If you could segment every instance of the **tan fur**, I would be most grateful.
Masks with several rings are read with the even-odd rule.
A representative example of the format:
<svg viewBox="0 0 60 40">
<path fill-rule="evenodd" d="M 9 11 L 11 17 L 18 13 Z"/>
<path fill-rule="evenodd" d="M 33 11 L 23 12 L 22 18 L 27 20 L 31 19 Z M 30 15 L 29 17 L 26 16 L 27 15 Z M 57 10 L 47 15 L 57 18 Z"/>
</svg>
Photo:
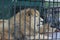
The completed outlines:
<svg viewBox="0 0 60 40">
<path fill-rule="evenodd" d="M 3 26 L 5 31 L 6 30 L 7 32 L 8 26 L 8 20 L 4 20 L 4 23 L 3 21 L 1 18 L 0 23 L 0 32 L 2 32 L 3 28 Z M 4 26 L 2 25 L 4 24 Z"/>
<path fill-rule="evenodd" d="M 4 32 L 4 36 L 4 40 L 8 40 L 9 35 L 8 36 L 8 32 Z M 10 33 L 10 38 L 9 39 L 12 40 L 13 40 L 13 38 L 11 34 Z M 1 36 L 1 40 L 3 39 L 3 36 L 2 36 Z M 2 34 L 1 35 L 3 35 L 3 32 Z"/>
<path fill-rule="evenodd" d="M 17 27 L 18 27 L 16 30 L 17 30 L 20 31 L 15 33 L 18 34 L 22 35 L 20 36 L 25 35 L 24 32 L 24 28 L 26 28 L 26 35 L 28 35 L 30 34 L 28 33 L 32 33 L 29 35 L 33 35 L 34 35 L 34 15 L 36 14 L 35 18 L 36 17 L 35 30 L 36 35 L 39 31 L 39 26 L 37 26 L 39 23 L 39 18 L 40 18 L 40 22 L 41 20 L 42 19 L 43 20 L 41 17 L 39 17 L 40 13 L 39 14 L 38 10 L 36 10 L 28 8 L 29 9 L 26 9 L 22 10 L 15 15 L 15 21 L 14 20 L 14 15 L 11 19 L 10 17 L 10 27 L 11 35 L 14 31 L 14 27 Z M 48 25 L 46 23 L 44 26 L 41 26 L 40 24 L 40 33 L 41 33 L 45 32 L 43 31 L 43 27 L 45 26 L 45 31 L 48 29 Z M 6 26 L 5 27 L 5 31 L 8 32 L 8 22 L 7 20 L 5 24 Z M 30 32 L 29 32 L 30 24 L 30 20 L 31 22 L 31 32 Z M 1 29 L 0 30 L 2 31 L 2 26 L 0 27 Z M 21 27 L 20 30 L 17 29 L 19 29 L 20 26 Z M 25 19 L 26 16 L 26 21 L 24 21 Z M 14 22 L 15 22 L 15 26 L 14 26 Z M 26 27 L 24 26 L 26 23 Z M 30 18 L 31 15 L 31 20 Z M 23 23 L 26 22 L 25 24 Z M 30 10 L 31 10 L 31 11 L 30 12 Z M 35 11 L 36 11 L 36 12 L 35 13 Z M 49 27 L 49 29 L 50 29 L 50 28 Z"/>
</svg>

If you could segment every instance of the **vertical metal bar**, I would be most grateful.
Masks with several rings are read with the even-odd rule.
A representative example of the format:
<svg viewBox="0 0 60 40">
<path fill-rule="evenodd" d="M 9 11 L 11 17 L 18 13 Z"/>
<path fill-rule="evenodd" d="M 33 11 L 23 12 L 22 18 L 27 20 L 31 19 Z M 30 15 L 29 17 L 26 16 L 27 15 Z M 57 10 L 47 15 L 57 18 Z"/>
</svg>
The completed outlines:
<svg viewBox="0 0 60 40">
<path fill-rule="evenodd" d="M 25 10 L 24 17 L 24 35 L 25 37 L 26 35 L 26 3 L 25 5 L 26 1 L 26 0 L 25 1 L 24 6 L 25 8 L 24 12 Z M 24 40 L 26 40 L 26 38 L 24 37 Z"/>
<path fill-rule="evenodd" d="M 52 29 L 52 40 L 53 40 L 53 27 Z M 52 10 L 52 20 L 53 18 L 53 8 Z M 53 25 L 53 22 L 52 23 Z"/>
<path fill-rule="evenodd" d="M 49 21 L 48 24 L 48 33 L 47 31 L 48 35 L 47 33 L 48 38 L 47 39 L 49 40 Z M 50 12 L 50 9 L 49 10 L 49 13 L 47 13 L 49 17 Z M 50 4 L 50 0 L 49 1 L 49 8 L 50 8 Z M 50 21 L 51 21 L 51 20 L 50 19 Z"/>
<path fill-rule="evenodd" d="M 36 40 L 35 38 L 36 34 L 35 36 L 36 32 L 36 27 L 35 29 L 36 21 L 36 4 L 34 7 L 34 40 Z M 35 1 L 36 3 L 36 0 Z"/>
<path fill-rule="evenodd" d="M 53 14 L 54 10 L 54 0 L 53 0 L 53 4 L 52 13 L 52 18 L 54 22 L 54 13 Z M 53 40 L 53 27 L 52 29 L 52 40 Z M 52 22 L 53 25 L 55 23 L 53 22 Z"/>
<path fill-rule="evenodd" d="M 16 32 L 16 15 L 15 17 L 16 12 L 15 14 L 16 8 L 16 0 L 14 0 L 14 40 L 16 40 L 15 36 Z"/>
<path fill-rule="evenodd" d="M 20 3 L 20 7 L 19 5 L 20 9 L 20 10 L 19 18 L 20 16 L 19 21 L 18 33 L 21 32 L 21 1 Z M 20 36 L 21 36 L 19 33 L 18 37 L 19 35 L 19 40 L 21 40 Z"/>
<path fill-rule="evenodd" d="M 54 23 L 55 23 L 54 26 L 55 24 L 58 25 L 56 24 L 57 22 L 57 18 L 56 20 L 57 14 L 56 12 L 57 8 L 52 9 L 55 10 L 53 12 L 54 20 L 55 18 Z M 57 31 L 56 33 L 55 35 L 58 36 L 56 35 L 57 33 Z M 54 37 L 54 33 L 53 36 Z M 57 27 L 58 26 L 56 26 L 56 27 Z M 55 37 L 55 39 L 56 39 L 56 38 Z"/>
<path fill-rule="evenodd" d="M 57 18 L 56 19 L 58 23 L 57 25 L 59 29 L 59 11 L 58 4 L 58 0 L 57 1 L 57 9 L 56 7 L 57 14 L 56 12 Z M 57 40 L 57 31 L 56 33 L 56 40 Z M 55 15 L 55 17 L 56 17 L 56 16 Z"/>
<path fill-rule="evenodd" d="M 10 38 L 10 19 L 8 19 L 8 40 L 12 40 Z M 8 16 L 10 16 L 10 12 L 11 14 L 9 7 L 10 9 L 10 5 L 8 6 L 9 12 Z"/>
<path fill-rule="evenodd" d="M 48 30 L 47 34 L 48 32 L 47 37 L 48 35 L 47 39 L 49 40 L 49 23 L 47 19 L 48 28 L 47 32 Z M 46 18 L 48 19 L 49 12 L 48 14 L 47 12 L 47 17 Z M 48 4 L 50 5 L 50 3 Z M 50 7 L 51 6 L 49 6 L 49 7 Z M 48 10 L 47 9 L 47 11 L 48 11 Z"/>
<path fill-rule="evenodd" d="M 40 23 L 40 19 L 41 7 L 41 2 L 40 0 L 39 10 L 40 14 L 39 12 L 39 20 L 38 18 L 39 21 L 39 25 Z M 38 35 L 39 39 L 40 40 L 40 34 L 41 36 L 40 31 L 40 24 L 39 27 L 39 37 Z"/>
<path fill-rule="evenodd" d="M 54 9 L 55 11 L 54 7 L 54 3 L 55 5 L 54 0 L 53 1 L 53 5 L 52 14 L 52 18 L 54 22 L 53 21 L 53 25 L 55 21 L 54 18 L 55 18 L 54 15 Z M 53 40 L 53 27 L 52 29 L 52 40 Z"/>
<path fill-rule="evenodd" d="M 2 12 L 3 16 L 2 14 L 3 22 L 2 34 L 2 40 L 4 40 L 4 0 L 2 0 Z"/>
<path fill-rule="evenodd" d="M 58 27 L 60 31 L 60 20 L 59 19 L 60 19 L 60 8 L 58 8 Z M 59 5 L 56 5 L 59 6 Z M 58 33 L 57 34 L 58 35 Z M 58 40 L 58 38 L 57 39 Z M 58 0 L 57 0 L 58 1 Z M 58 4 L 58 3 L 57 4 Z M 60 36 L 60 35 L 59 36 Z M 57 36 L 58 37 L 58 36 Z M 59 39 L 60 39 L 60 38 Z"/>
<path fill-rule="evenodd" d="M 60 19 L 60 8 L 58 8 L 58 27 L 60 31 L 60 24 L 59 23 L 60 23 L 60 20 L 59 20 Z M 59 37 L 57 36 L 57 37 Z M 57 39 L 58 40 L 58 38 Z M 58 35 L 58 34 L 57 35 Z M 60 36 L 60 35 L 59 36 Z M 59 39 L 60 39 L 60 38 Z"/>
<path fill-rule="evenodd" d="M 45 18 L 44 15 L 45 17 L 44 12 L 44 0 L 42 0 L 42 10 L 43 16 L 45 20 Z M 43 27 L 43 33 L 45 29 L 45 28 L 44 24 Z M 44 33 L 43 35 L 43 40 L 44 40 Z M 43 24 L 45 23 L 44 21 Z"/>
<path fill-rule="evenodd" d="M 12 40 L 10 38 L 10 18 L 8 21 L 8 30 L 9 28 L 8 33 L 8 40 Z"/>
<path fill-rule="evenodd" d="M 34 40 L 35 40 L 35 30 L 37 29 L 35 29 L 36 17 L 35 18 L 36 14 L 35 15 L 36 11 L 34 8 L 35 13 L 34 14 Z"/>
<path fill-rule="evenodd" d="M 45 12 L 45 7 L 44 6 L 45 0 L 43 0 L 43 11 L 44 19 L 43 24 L 45 24 L 46 15 L 47 15 Z M 43 25 L 43 40 L 45 40 L 45 34 L 46 32 L 45 25 Z"/>
<path fill-rule="evenodd" d="M 8 33 L 8 40 L 12 40 L 10 38 L 10 18 L 8 21 L 8 30 L 9 28 Z"/>
<path fill-rule="evenodd" d="M 45 35 L 44 33 L 46 33 L 45 25 L 43 25 L 43 33 L 44 31 L 43 35 L 43 40 L 46 40 L 44 38 L 45 38 L 44 34 Z M 44 12 L 44 20 L 43 24 L 45 24 L 46 13 L 45 12 L 45 8 L 42 10 L 44 10 L 43 14 Z"/>
</svg>

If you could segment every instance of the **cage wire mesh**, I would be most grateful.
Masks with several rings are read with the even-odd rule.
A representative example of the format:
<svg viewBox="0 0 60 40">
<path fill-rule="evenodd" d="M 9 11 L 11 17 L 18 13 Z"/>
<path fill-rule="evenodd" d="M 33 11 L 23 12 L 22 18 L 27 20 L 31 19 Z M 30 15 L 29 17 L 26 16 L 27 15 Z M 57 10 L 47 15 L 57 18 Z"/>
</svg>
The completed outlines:
<svg viewBox="0 0 60 40">
<path fill-rule="evenodd" d="M 11 1 L 5 0 L 7 1 L 3 0 L 0 0 L 1 4 L 0 2 L 1 6 L 0 9 L 3 9 L 1 10 L 3 11 L 0 10 L 0 40 L 60 40 L 60 1 L 58 0 L 9 0 Z M 7 20 L 5 17 L 7 14 Z"/>
</svg>

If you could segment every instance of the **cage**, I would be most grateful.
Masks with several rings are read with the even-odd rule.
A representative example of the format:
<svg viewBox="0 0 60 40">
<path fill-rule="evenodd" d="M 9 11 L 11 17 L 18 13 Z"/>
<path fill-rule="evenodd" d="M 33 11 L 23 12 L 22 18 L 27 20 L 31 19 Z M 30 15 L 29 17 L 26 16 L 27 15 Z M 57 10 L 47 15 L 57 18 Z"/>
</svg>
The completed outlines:
<svg viewBox="0 0 60 40">
<path fill-rule="evenodd" d="M 60 1 L 58 0 L 0 0 L 0 40 L 60 40 Z"/>
</svg>

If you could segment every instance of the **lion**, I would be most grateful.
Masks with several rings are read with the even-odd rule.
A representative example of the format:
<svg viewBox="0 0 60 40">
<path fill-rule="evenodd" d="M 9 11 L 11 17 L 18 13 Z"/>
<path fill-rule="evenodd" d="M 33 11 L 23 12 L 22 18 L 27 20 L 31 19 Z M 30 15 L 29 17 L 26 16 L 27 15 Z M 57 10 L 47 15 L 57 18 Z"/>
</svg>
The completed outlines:
<svg viewBox="0 0 60 40">
<path fill-rule="evenodd" d="M 47 24 L 43 24 L 43 21 L 44 21 L 43 18 L 40 17 L 40 14 L 39 11 L 35 9 L 32 9 L 32 8 L 27 8 L 27 9 L 24 9 L 19 12 L 16 13 L 17 14 L 10 18 L 10 35 L 13 35 L 14 36 L 15 35 L 18 38 L 18 36 L 20 35 L 21 38 L 25 36 L 31 36 L 31 35 L 33 36 L 37 34 L 39 34 L 39 31 L 40 33 L 44 33 L 44 31 L 46 31 L 48 29 L 48 25 Z M 5 32 L 8 32 L 9 29 L 8 29 L 8 20 L 4 22 L 7 25 L 4 27 L 4 30 Z M 43 31 L 43 28 L 45 26 L 45 30 Z M 0 33 L 2 29 L 2 27 L 0 27 L 1 29 L 0 29 Z M 49 29 L 51 29 L 51 27 Z M 17 36 L 17 35 L 19 35 Z M 6 22 L 6 23 L 5 22 Z M 8 37 L 7 37 L 8 38 Z"/>
<path fill-rule="evenodd" d="M 18 27 L 16 31 L 18 31 L 18 28 L 20 28 L 20 31 L 15 33 L 18 35 L 19 33 L 21 37 L 21 34 L 23 38 L 25 36 L 29 37 L 27 36 L 32 36 L 36 35 L 40 33 L 48 32 L 48 28 L 50 33 L 51 32 L 52 32 L 52 28 L 50 27 L 48 23 L 44 24 L 43 23 L 44 19 L 43 21 L 43 18 L 40 17 L 40 14 L 38 10 L 30 8 L 26 8 L 28 9 L 24 9 L 17 13 L 15 17 L 15 24 L 14 23 L 14 18 L 13 16 L 10 20 L 11 24 L 14 24 L 10 26 L 13 27 L 12 29 L 14 29 L 15 26 L 14 25 L 16 25 L 16 27 Z M 54 32 L 56 30 L 54 29 L 53 29 Z"/>
<path fill-rule="evenodd" d="M 27 9 L 24 9 L 17 13 L 15 16 L 15 22 L 14 22 L 14 16 L 10 20 L 11 25 L 10 26 L 11 27 L 11 31 L 13 31 L 14 30 L 14 27 L 16 27 L 18 31 L 18 28 L 20 28 L 19 31 L 21 35 L 20 36 L 22 36 L 22 35 L 34 35 L 34 31 L 35 31 L 35 33 L 38 33 L 39 32 L 39 27 L 42 27 L 43 26 L 43 19 L 40 17 L 40 14 L 39 11 L 35 9 L 32 9 L 32 8 L 27 8 Z M 19 33 L 18 32 L 16 32 L 17 36 Z M 39 24 L 39 21 L 40 21 L 40 24 Z M 17 28 L 17 27 L 19 27 Z M 39 20 L 40 19 L 40 20 Z M 15 26 L 14 26 L 15 25 Z M 13 30 L 12 29 L 13 29 Z M 42 31 L 42 30 L 41 30 Z"/>
<path fill-rule="evenodd" d="M 40 14 L 38 10 L 35 9 L 36 10 L 28 8 L 20 11 L 20 12 L 17 13 L 15 17 L 15 23 L 16 23 L 16 25 L 18 25 L 18 27 L 21 27 L 20 30 L 24 34 L 24 29 L 25 29 L 27 35 L 29 35 L 30 32 L 29 31 L 31 31 L 32 36 L 34 34 L 34 27 L 35 27 L 35 32 L 38 32 L 39 30 L 38 28 L 39 28 L 39 25 L 41 27 L 43 26 L 43 19 L 39 16 Z M 13 17 L 10 19 L 10 22 L 12 24 L 11 27 L 13 27 L 14 28 L 14 17 Z M 39 18 L 40 18 L 40 24 L 39 24 Z M 30 28 L 30 30 L 29 29 Z M 19 25 L 20 25 L 20 26 Z M 25 28 L 26 28 L 26 29 Z"/>
</svg>

